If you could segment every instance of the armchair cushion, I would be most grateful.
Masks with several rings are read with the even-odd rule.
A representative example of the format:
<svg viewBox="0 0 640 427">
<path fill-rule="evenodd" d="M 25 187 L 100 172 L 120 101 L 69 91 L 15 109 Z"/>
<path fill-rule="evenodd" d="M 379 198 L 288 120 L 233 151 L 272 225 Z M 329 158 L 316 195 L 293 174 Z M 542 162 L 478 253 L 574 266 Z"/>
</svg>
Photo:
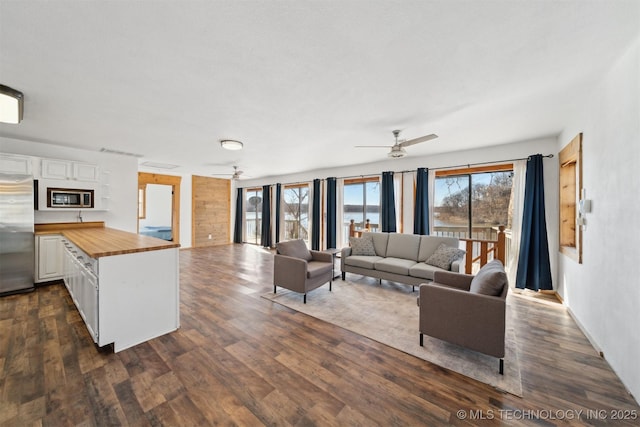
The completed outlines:
<svg viewBox="0 0 640 427">
<path fill-rule="evenodd" d="M 308 250 L 304 241 L 300 239 L 292 240 L 280 242 L 276 244 L 277 251 L 279 254 L 296 258 L 303 259 L 309 262 L 312 258 L 312 256 L 309 250 Z"/>
<path fill-rule="evenodd" d="M 458 259 L 460 259 L 465 255 L 466 251 L 453 247 L 449 246 L 444 243 L 440 243 L 436 250 L 425 262 L 427 264 L 438 267 L 445 270 L 450 270 L 452 262 Z"/>
<path fill-rule="evenodd" d="M 502 294 L 508 280 L 502 264 L 499 260 L 494 259 L 482 267 L 471 281 L 469 292 L 479 294 L 494 296 L 498 296 Z"/>
<path fill-rule="evenodd" d="M 317 277 L 325 273 L 332 271 L 332 264 L 326 262 L 320 261 L 309 261 L 307 264 L 307 277 L 312 278 Z"/>
</svg>

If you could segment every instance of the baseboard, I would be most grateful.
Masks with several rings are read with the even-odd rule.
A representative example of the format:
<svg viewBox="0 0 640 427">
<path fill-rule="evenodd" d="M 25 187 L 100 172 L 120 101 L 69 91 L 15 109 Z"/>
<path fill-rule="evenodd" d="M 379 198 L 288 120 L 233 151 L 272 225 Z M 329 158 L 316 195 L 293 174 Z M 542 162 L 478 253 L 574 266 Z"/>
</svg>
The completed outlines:
<svg viewBox="0 0 640 427">
<path fill-rule="evenodd" d="M 596 352 L 604 359 L 606 359 L 602 350 L 597 343 L 589 333 L 586 328 L 582 325 L 569 306 L 565 305 L 567 311 L 578 327 L 588 340 Z"/>
</svg>

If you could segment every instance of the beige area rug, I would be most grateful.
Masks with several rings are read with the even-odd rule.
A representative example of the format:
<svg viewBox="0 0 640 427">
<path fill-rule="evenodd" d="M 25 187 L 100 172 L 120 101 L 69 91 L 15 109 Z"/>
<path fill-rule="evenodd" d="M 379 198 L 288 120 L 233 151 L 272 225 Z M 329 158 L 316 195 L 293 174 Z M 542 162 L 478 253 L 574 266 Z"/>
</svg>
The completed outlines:
<svg viewBox="0 0 640 427">
<path fill-rule="evenodd" d="M 352 275 L 355 280 L 347 281 L 336 280 L 333 284 L 333 291 L 329 292 L 328 285 L 307 293 L 307 304 L 303 304 L 302 295 L 279 287 L 276 294 L 270 293 L 261 296 L 282 305 L 359 334 L 417 357 L 521 397 L 522 393 L 520 370 L 517 356 L 515 331 L 509 325 L 513 317 L 507 308 L 506 350 L 503 376 L 498 373 L 499 360 L 425 335 L 423 348 L 419 344 L 417 292 L 412 292 L 410 286 L 383 281 L 381 286 L 376 279 Z"/>
</svg>

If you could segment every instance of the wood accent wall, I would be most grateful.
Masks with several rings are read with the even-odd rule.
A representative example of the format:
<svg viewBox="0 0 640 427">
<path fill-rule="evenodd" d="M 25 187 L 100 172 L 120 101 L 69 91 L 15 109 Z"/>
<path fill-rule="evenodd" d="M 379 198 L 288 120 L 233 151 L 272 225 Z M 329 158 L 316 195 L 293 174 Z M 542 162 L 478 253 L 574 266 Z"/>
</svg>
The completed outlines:
<svg viewBox="0 0 640 427">
<path fill-rule="evenodd" d="M 201 247 L 227 244 L 231 242 L 230 230 L 231 194 L 231 181 L 226 179 L 211 178 L 193 175 L 192 180 L 192 247 Z"/>
</svg>

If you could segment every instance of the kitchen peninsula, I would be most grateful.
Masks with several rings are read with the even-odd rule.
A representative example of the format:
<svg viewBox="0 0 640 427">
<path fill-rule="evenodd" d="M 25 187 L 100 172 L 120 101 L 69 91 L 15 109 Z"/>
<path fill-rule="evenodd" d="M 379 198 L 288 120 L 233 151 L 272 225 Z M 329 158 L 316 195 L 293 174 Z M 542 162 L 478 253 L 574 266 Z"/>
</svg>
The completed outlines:
<svg viewBox="0 0 640 427">
<path fill-rule="evenodd" d="M 175 330 L 179 327 L 179 244 L 155 238 L 105 227 L 103 222 L 91 223 L 36 224 L 36 237 L 55 235 L 60 236 L 58 248 L 62 252 L 63 276 L 64 282 L 94 341 L 100 347 L 113 344 L 113 350 L 117 352 Z"/>
</svg>

